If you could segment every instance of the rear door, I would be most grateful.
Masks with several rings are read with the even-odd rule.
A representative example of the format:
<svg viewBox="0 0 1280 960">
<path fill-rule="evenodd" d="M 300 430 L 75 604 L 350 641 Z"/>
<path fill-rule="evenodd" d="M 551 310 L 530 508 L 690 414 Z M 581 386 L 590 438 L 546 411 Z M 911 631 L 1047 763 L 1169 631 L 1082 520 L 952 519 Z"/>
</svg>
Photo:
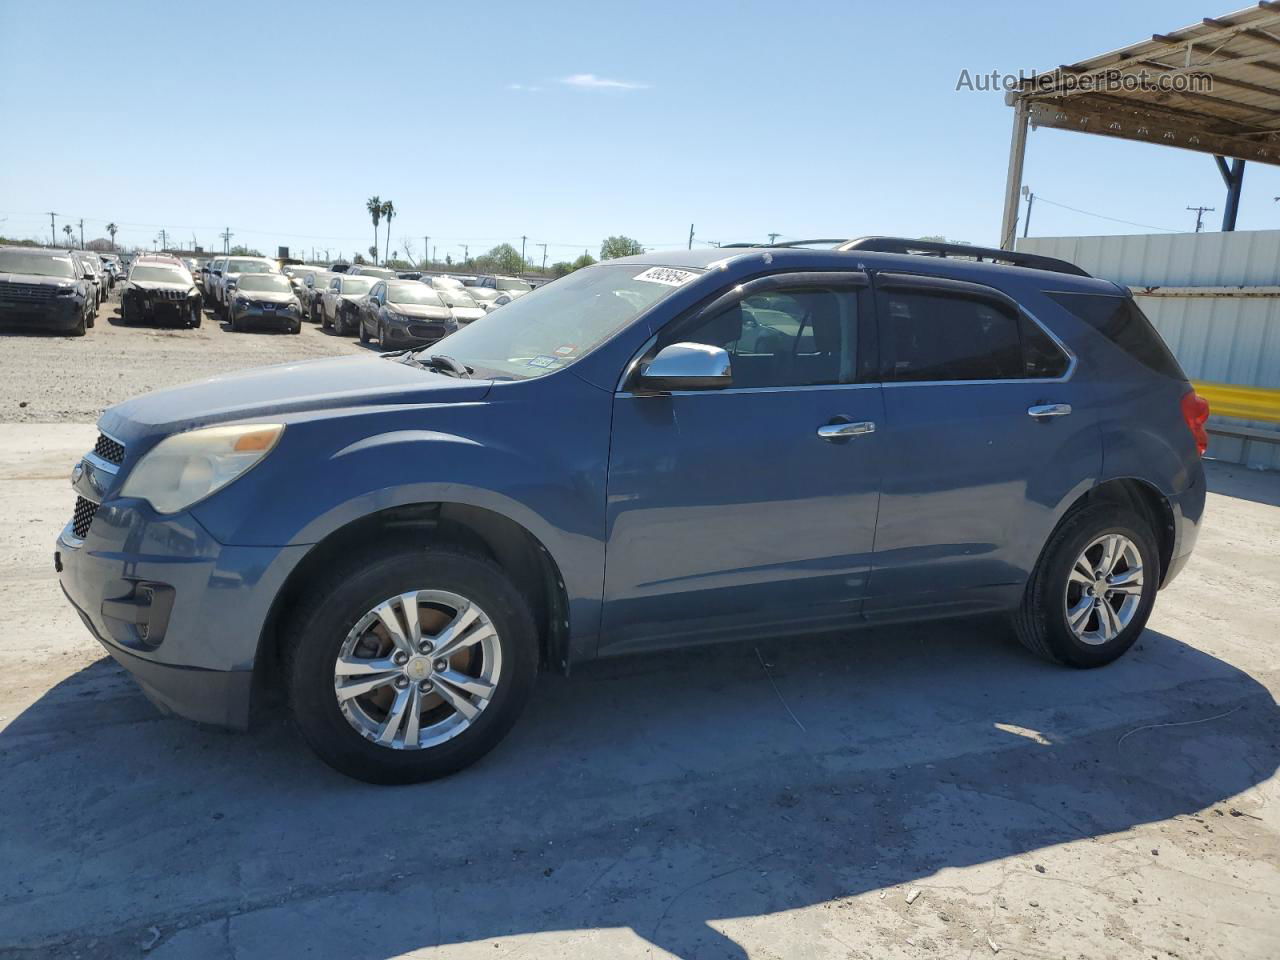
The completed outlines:
<svg viewBox="0 0 1280 960">
<path fill-rule="evenodd" d="M 776 274 L 741 286 L 695 315 L 667 325 L 646 356 L 673 342 L 691 342 L 723 347 L 731 357 L 733 384 L 728 388 L 641 395 L 626 386 L 615 396 L 607 500 L 608 534 L 602 652 L 664 647 L 723 639 L 844 628 L 858 622 L 870 565 L 879 492 L 882 398 L 875 377 L 874 328 L 867 277 L 859 273 Z M 831 427 L 861 423 L 859 432 L 836 438 Z"/>
<path fill-rule="evenodd" d="M 873 573 L 865 610 L 869 618 L 907 608 L 933 608 L 938 614 L 1001 607 L 1016 599 L 1065 498 L 1094 484 L 1100 472 L 1101 444 L 1090 389 L 1075 376 L 1075 358 L 1044 326 L 1003 293 L 979 284 L 919 276 L 880 274 L 875 277 L 885 408 L 881 450 L 885 458 Z"/>
</svg>

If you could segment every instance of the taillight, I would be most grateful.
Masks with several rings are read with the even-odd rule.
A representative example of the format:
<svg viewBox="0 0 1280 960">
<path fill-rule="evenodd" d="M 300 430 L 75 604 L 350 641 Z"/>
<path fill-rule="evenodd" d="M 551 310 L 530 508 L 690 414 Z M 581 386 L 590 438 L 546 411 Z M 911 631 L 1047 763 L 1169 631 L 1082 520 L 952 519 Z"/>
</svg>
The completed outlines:
<svg viewBox="0 0 1280 960">
<path fill-rule="evenodd" d="M 1193 388 L 1183 395 L 1180 403 L 1182 415 L 1193 437 L 1199 454 L 1203 456 L 1207 449 L 1209 442 L 1205 424 L 1210 414 L 1209 404 L 1203 397 L 1199 396 Z"/>
</svg>

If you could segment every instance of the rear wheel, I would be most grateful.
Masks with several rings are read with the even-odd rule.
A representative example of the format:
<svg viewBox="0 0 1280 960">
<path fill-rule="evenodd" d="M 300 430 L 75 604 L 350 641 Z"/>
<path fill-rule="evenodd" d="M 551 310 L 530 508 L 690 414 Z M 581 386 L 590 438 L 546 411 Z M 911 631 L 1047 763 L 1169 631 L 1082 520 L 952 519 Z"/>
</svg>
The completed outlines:
<svg viewBox="0 0 1280 960">
<path fill-rule="evenodd" d="M 500 741 L 514 723 L 531 694 L 537 667 L 536 628 L 526 600 L 496 563 L 481 555 L 448 548 L 428 551 L 406 547 L 386 553 L 354 557 L 301 600 L 287 637 L 286 677 L 293 716 L 304 739 L 325 762 L 349 776 L 375 783 L 412 783 L 447 775 L 476 761 Z"/>
<path fill-rule="evenodd" d="M 1052 535 L 1028 583 L 1021 607 L 1014 617 L 1015 629 L 1022 643 L 1034 652 L 1056 662 L 1082 668 L 1106 665 L 1125 653 L 1145 627 L 1153 606 L 1161 575 L 1159 556 L 1149 521 L 1135 510 L 1117 505 L 1103 504 L 1087 507 L 1067 518 Z"/>
<path fill-rule="evenodd" d="M 365 322 L 362 317 L 359 324 L 359 339 L 361 343 L 367 345 L 370 340 Z"/>
</svg>

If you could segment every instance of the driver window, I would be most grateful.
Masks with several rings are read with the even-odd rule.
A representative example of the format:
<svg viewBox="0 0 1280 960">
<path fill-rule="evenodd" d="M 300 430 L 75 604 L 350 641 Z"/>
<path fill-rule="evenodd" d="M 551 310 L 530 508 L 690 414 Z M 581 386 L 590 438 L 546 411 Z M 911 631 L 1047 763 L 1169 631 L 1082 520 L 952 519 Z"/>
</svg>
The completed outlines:
<svg viewBox="0 0 1280 960">
<path fill-rule="evenodd" d="M 679 334 L 678 340 L 722 347 L 731 357 L 734 388 L 754 388 L 823 385 L 854 382 L 856 378 L 857 292 L 806 287 L 788 290 L 784 288 L 752 294 Z"/>
</svg>

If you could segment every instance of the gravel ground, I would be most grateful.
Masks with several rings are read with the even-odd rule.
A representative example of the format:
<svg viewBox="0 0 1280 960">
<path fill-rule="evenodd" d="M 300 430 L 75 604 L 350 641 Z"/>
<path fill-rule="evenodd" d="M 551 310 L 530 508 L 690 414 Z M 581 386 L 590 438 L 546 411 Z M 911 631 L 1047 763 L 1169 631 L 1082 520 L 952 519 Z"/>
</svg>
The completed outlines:
<svg viewBox="0 0 1280 960">
<path fill-rule="evenodd" d="M 104 408 L 138 394 L 241 368 L 363 352 L 357 339 L 334 336 L 305 321 L 300 336 L 265 331 L 232 334 L 207 311 L 202 326 L 196 330 L 122 325 L 119 319 L 119 298 L 114 294 L 100 309 L 95 326 L 82 338 L 9 330 L 0 331 L 0 422 L 95 422 Z"/>
</svg>

